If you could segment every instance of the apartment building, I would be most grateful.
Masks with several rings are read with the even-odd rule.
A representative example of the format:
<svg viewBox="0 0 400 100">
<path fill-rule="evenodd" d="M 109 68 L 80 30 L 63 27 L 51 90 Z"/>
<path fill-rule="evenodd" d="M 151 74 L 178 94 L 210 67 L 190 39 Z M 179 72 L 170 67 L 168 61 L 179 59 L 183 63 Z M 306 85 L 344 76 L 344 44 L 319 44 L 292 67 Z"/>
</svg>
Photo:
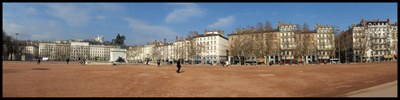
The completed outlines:
<svg viewBox="0 0 400 100">
<path fill-rule="evenodd" d="M 398 34 L 397 21 L 395 24 L 391 24 L 390 27 L 390 29 L 389 30 L 392 35 L 391 41 L 390 42 L 391 54 L 394 54 L 394 60 L 397 60 L 398 49 L 397 45 L 398 47 L 398 37 L 397 32 Z M 391 56 L 386 57 L 388 58 Z"/>
<path fill-rule="evenodd" d="M 221 62 L 227 61 L 228 43 L 228 38 L 224 37 L 224 31 L 222 30 L 206 30 L 203 34 L 193 37 L 195 47 L 193 51 L 196 55 L 195 54 L 195 59 L 196 63 L 210 63 L 215 64 Z"/>
<path fill-rule="evenodd" d="M 71 50 L 70 55 L 70 59 L 73 60 L 80 60 L 84 59 L 88 60 L 90 56 L 90 50 L 89 43 L 87 42 L 71 42 L 70 45 Z"/>
<path fill-rule="evenodd" d="M 190 44 L 191 41 L 190 41 L 182 38 L 178 40 L 174 42 L 173 43 L 173 53 L 174 51 L 173 57 L 172 55 L 173 60 L 177 60 L 180 59 L 184 61 L 188 61 L 189 59 L 189 54 L 188 52 Z"/>
<path fill-rule="evenodd" d="M 295 36 L 295 32 L 297 29 L 297 25 L 293 24 L 290 24 L 278 23 L 278 27 L 280 34 L 280 46 L 281 60 L 286 61 L 284 62 L 294 60 L 294 52 L 296 48 L 295 46 L 296 46 Z"/>
<path fill-rule="evenodd" d="M 110 54 L 111 50 L 110 49 L 114 48 L 118 48 L 118 46 L 104 45 L 89 45 L 89 60 L 96 61 L 109 61 L 110 59 Z"/>
<path fill-rule="evenodd" d="M 65 60 L 69 58 L 71 54 L 70 55 L 71 48 L 70 43 L 39 43 L 39 58 L 44 57 L 49 57 L 49 60 Z"/>
<path fill-rule="evenodd" d="M 345 32 L 340 34 L 340 44 L 345 44 L 340 48 L 343 48 L 341 52 L 345 57 L 344 61 L 353 62 L 371 62 L 387 60 L 392 60 L 396 54 L 397 46 L 394 45 L 397 44 L 397 24 L 390 24 L 390 19 L 384 20 L 366 20 L 362 19 L 359 24 L 354 24 Z M 393 38 L 396 37 L 396 39 Z"/>
<path fill-rule="evenodd" d="M 328 61 L 333 57 L 335 53 L 334 54 L 335 46 L 334 41 L 335 39 L 334 32 L 332 27 L 327 25 L 325 26 L 318 24 L 316 24 L 317 38 L 317 44 L 318 58 L 319 62 Z"/>
</svg>

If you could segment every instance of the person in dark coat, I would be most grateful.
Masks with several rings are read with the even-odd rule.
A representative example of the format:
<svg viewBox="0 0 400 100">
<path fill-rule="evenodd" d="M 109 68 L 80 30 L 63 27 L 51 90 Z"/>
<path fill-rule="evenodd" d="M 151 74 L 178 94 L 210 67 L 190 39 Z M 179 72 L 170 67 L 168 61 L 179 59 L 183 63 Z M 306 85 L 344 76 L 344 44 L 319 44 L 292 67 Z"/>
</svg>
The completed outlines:
<svg viewBox="0 0 400 100">
<path fill-rule="evenodd" d="M 39 57 L 37 64 L 39 65 L 40 63 L 40 59 Z"/>
<path fill-rule="evenodd" d="M 157 60 L 158 67 L 160 67 L 160 60 Z"/>
<path fill-rule="evenodd" d="M 178 68 L 176 72 L 179 73 L 180 73 L 180 69 L 181 67 L 180 62 L 180 58 L 177 62 L 177 68 Z"/>
<path fill-rule="evenodd" d="M 67 61 L 67 65 L 69 63 L 70 59 L 68 57 Z"/>
</svg>

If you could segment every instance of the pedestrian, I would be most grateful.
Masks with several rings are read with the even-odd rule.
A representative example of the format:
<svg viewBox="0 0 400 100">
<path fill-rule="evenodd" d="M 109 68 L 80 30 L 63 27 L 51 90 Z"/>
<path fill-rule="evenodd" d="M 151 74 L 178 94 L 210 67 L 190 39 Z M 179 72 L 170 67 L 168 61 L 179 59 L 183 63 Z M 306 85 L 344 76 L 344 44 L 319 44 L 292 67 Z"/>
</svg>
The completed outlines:
<svg viewBox="0 0 400 100">
<path fill-rule="evenodd" d="M 39 57 L 37 64 L 39 65 L 40 63 L 40 59 Z"/>
<path fill-rule="evenodd" d="M 67 65 L 69 63 L 70 59 L 68 57 L 67 61 Z"/>
<path fill-rule="evenodd" d="M 160 60 L 157 60 L 157 64 L 159 68 L 160 66 Z"/>
<path fill-rule="evenodd" d="M 180 59 L 178 59 L 177 64 L 177 68 L 178 68 L 176 72 L 179 73 L 180 73 L 180 69 L 181 67 L 180 63 Z"/>
</svg>

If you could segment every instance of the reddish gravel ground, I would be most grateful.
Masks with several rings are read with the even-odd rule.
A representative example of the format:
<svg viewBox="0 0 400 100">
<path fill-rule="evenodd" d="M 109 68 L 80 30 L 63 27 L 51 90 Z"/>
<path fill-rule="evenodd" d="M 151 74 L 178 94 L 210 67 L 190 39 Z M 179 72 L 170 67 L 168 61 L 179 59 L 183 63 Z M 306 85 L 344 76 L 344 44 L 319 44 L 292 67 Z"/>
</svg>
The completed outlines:
<svg viewBox="0 0 400 100">
<path fill-rule="evenodd" d="M 133 64 L 127 65 L 118 65 L 114 66 L 108 65 L 82 65 L 74 63 L 68 65 L 63 62 L 42 62 L 39 66 L 34 62 L 13 62 L 3 61 L 3 97 L 333 97 L 342 96 L 347 93 L 358 90 L 398 80 L 397 79 L 397 62 L 370 63 L 360 64 L 315 65 L 295 65 L 273 66 L 230 66 L 230 67 L 199 65 L 185 65 L 181 68 L 182 73 L 176 73 L 176 65 L 163 65 L 159 67 L 152 65 Z"/>
</svg>

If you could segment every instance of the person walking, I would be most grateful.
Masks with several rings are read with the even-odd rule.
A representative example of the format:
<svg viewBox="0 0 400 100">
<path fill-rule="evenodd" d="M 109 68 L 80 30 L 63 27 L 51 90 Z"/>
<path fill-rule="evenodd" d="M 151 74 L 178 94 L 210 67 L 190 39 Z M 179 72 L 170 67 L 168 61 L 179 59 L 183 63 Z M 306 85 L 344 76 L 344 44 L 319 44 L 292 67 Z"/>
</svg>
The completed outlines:
<svg viewBox="0 0 400 100">
<path fill-rule="evenodd" d="M 39 57 L 37 64 L 39 65 L 40 63 L 40 59 Z"/>
<path fill-rule="evenodd" d="M 70 59 L 68 57 L 67 61 L 67 65 L 69 63 Z"/>
<path fill-rule="evenodd" d="M 177 68 L 178 68 L 176 72 L 179 73 L 180 73 L 180 69 L 181 67 L 180 63 L 180 59 L 178 59 L 177 64 Z"/>
<path fill-rule="evenodd" d="M 157 60 L 157 64 L 159 68 L 160 66 L 160 60 Z"/>
</svg>

